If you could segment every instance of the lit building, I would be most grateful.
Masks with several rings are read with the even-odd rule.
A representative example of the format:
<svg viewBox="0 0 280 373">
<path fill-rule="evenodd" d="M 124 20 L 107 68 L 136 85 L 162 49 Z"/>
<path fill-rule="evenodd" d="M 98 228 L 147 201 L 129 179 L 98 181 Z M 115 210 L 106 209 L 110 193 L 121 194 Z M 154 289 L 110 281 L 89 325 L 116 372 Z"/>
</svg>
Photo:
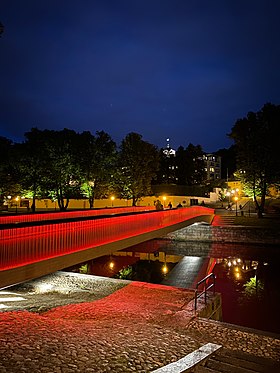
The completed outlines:
<svg viewBox="0 0 280 373">
<path fill-rule="evenodd" d="M 167 143 L 166 147 L 162 151 L 163 155 L 162 164 L 162 168 L 163 172 L 162 177 L 162 182 L 167 184 L 171 184 L 176 183 L 178 179 L 176 176 L 176 170 L 178 167 L 175 160 L 176 155 L 176 151 L 170 147 L 170 140 L 171 139 L 167 138 Z"/>
<path fill-rule="evenodd" d="M 206 177 L 207 180 L 214 180 L 221 179 L 221 157 L 219 156 L 214 155 L 214 154 L 207 153 L 203 155 L 203 159 L 205 163 L 205 167 Z"/>
</svg>

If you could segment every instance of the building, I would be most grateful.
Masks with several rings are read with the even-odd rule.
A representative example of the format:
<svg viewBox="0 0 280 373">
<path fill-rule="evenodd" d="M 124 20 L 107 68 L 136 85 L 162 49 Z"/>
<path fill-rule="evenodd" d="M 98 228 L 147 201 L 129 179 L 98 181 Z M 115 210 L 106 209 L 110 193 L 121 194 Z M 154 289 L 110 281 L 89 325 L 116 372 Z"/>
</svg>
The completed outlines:
<svg viewBox="0 0 280 373">
<path fill-rule="evenodd" d="M 162 162 L 162 172 L 163 170 L 162 179 L 162 183 L 170 184 L 177 183 L 178 179 L 176 176 L 176 170 L 178 167 L 176 164 L 176 159 L 175 161 L 176 155 L 176 151 L 170 147 L 170 140 L 171 139 L 167 138 L 167 143 L 166 147 L 162 150 L 163 155 Z"/>
<path fill-rule="evenodd" d="M 203 158 L 205 165 L 206 179 L 209 180 L 214 180 L 221 179 L 221 157 L 210 153 L 207 153 L 203 155 Z"/>
</svg>

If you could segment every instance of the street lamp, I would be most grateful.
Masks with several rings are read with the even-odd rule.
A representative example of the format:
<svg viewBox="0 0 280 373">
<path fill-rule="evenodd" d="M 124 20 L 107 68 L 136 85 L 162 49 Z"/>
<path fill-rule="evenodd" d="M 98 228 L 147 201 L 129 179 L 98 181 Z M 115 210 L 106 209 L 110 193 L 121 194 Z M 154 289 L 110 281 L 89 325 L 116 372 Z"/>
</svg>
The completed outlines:
<svg viewBox="0 0 280 373">
<path fill-rule="evenodd" d="M 165 207 L 165 203 L 167 198 L 168 197 L 164 196 L 162 197 L 163 201 L 164 209 Z"/>
<path fill-rule="evenodd" d="M 228 198 L 228 209 L 230 205 L 230 197 L 231 193 L 228 191 L 227 191 L 226 195 Z"/>
<path fill-rule="evenodd" d="M 110 198 L 111 200 L 112 206 L 113 208 L 113 202 L 115 198 L 116 197 L 112 196 Z"/>
<path fill-rule="evenodd" d="M 238 215 L 237 210 L 237 205 L 238 197 L 236 196 L 235 195 L 234 199 L 236 203 L 236 217 Z"/>
</svg>

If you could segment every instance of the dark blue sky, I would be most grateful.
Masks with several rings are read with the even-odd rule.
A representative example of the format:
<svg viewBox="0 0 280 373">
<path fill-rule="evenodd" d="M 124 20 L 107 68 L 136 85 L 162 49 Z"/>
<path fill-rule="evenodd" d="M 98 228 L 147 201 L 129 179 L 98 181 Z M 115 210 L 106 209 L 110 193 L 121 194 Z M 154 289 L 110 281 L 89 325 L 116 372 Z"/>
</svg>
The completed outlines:
<svg viewBox="0 0 280 373">
<path fill-rule="evenodd" d="M 248 111 L 257 111 L 267 102 L 280 104 L 280 0 L 236 0 L 232 1 L 186 0 L 74 0 L 2 0 L 0 4 L 0 20 L 6 29 L 0 40 L 0 135 L 18 141 L 23 140 L 24 133 L 33 127 L 53 129 L 71 128 L 79 132 L 88 130 L 94 133 L 99 129 L 108 132 L 117 143 L 129 132 L 137 132 L 143 135 L 143 139 L 162 147 L 169 136 L 173 147 L 201 144 L 205 151 L 213 151 L 230 146 L 231 141 L 226 137 L 237 119 L 246 115 Z"/>
</svg>

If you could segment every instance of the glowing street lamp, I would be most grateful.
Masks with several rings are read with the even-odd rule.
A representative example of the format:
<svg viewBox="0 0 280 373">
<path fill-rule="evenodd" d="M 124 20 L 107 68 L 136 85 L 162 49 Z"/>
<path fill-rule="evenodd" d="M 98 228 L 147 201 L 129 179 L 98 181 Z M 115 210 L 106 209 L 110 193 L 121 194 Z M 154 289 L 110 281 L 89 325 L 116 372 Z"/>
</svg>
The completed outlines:
<svg viewBox="0 0 280 373">
<path fill-rule="evenodd" d="M 162 266 L 162 271 L 164 275 L 166 275 L 168 271 L 168 268 L 166 264 L 164 264 L 163 268 Z"/>
<path fill-rule="evenodd" d="M 112 202 L 111 206 L 113 207 L 113 202 L 115 199 L 114 195 L 113 197 L 112 195 L 110 198 L 111 200 L 111 204 Z"/>
<path fill-rule="evenodd" d="M 165 203 L 167 198 L 168 197 L 164 196 L 162 197 L 163 201 L 164 209 L 165 207 Z"/>
</svg>

